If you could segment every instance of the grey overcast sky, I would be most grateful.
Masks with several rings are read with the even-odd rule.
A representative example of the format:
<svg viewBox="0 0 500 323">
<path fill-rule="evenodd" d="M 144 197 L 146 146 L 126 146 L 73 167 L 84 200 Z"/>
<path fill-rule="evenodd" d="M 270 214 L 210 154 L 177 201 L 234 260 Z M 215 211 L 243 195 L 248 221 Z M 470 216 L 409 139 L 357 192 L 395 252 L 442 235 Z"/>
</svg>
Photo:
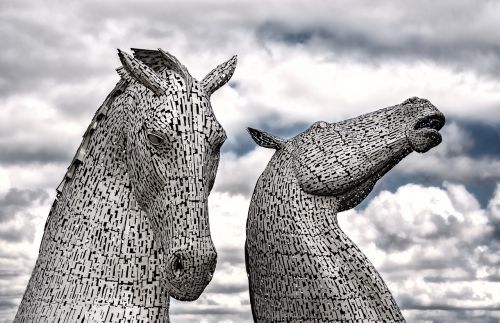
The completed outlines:
<svg viewBox="0 0 500 323">
<path fill-rule="evenodd" d="M 202 78 L 207 72 L 236 53 L 240 61 L 231 82 L 211 97 L 215 113 L 230 137 L 224 145 L 217 180 L 210 199 L 212 236 L 220 257 L 214 279 L 200 299 L 193 303 L 171 302 L 171 322 L 251 322 L 243 253 L 246 213 L 254 184 L 273 152 L 255 146 L 244 130 L 248 125 L 289 138 L 319 120 L 334 122 L 401 102 L 411 96 L 426 97 L 448 117 L 441 145 L 424 155 L 413 153 L 382 179 L 364 203 L 356 208 L 338 215 L 342 227 L 370 258 L 393 292 L 408 322 L 499 322 L 500 318 L 500 1 L 469 0 L 415 1 L 313 1 L 309 0 L 223 1 L 108 1 L 4 0 L 0 2 L 0 200 L 0 323 L 12 321 L 34 265 L 46 217 L 55 195 L 55 189 L 71 159 L 92 116 L 119 78 L 113 70 L 120 65 L 115 48 L 163 48 L 178 57 L 196 78 Z"/>
</svg>

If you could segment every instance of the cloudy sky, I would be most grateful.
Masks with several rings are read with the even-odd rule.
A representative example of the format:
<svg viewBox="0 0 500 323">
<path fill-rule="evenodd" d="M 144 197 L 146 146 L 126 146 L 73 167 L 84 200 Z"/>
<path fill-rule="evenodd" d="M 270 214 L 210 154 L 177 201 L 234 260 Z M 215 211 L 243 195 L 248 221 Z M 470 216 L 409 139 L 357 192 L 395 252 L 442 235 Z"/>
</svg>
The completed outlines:
<svg viewBox="0 0 500 323">
<path fill-rule="evenodd" d="M 197 79 L 236 53 L 240 61 L 231 82 L 211 97 L 215 113 L 230 138 L 223 147 L 218 176 L 210 200 L 211 228 L 219 259 L 214 279 L 200 299 L 193 303 L 171 302 L 172 322 L 251 322 L 243 253 L 246 213 L 254 184 L 273 152 L 256 147 L 244 130 L 248 125 L 290 138 L 318 120 L 334 122 L 402 102 L 411 95 L 427 98 L 446 115 L 447 123 L 443 130 L 443 143 L 425 155 L 413 153 L 381 180 L 365 202 L 355 209 L 339 214 L 340 225 L 368 256 L 381 273 L 409 322 L 499 322 L 500 310 L 500 1 L 427 0 L 417 1 L 313 1 L 309 0 L 223 1 L 52 1 L 1 0 L 0 4 L 0 214 L 0 322 L 11 322 L 35 263 L 44 223 L 58 183 L 81 141 L 81 136 L 98 107 L 119 78 L 113 70 L 120 65 L 115 48 L 162 48 L 176 55 Z"/>
</svg>

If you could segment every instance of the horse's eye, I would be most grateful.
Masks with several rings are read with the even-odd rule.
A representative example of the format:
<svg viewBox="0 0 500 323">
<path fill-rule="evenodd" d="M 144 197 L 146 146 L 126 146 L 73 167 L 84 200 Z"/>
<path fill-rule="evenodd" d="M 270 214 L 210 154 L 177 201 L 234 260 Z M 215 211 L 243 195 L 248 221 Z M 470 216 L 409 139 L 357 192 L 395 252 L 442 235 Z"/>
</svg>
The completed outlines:
<svg viewBox="0 0 500 323">
<path fill-rule="evenodd" d="M 150 142 L 154 145 L 156 146 L 159 145 L 163 142 L 163 139 L 160 137 L 154 134 L 148 134 L 147 137 Z"/>
</svg>

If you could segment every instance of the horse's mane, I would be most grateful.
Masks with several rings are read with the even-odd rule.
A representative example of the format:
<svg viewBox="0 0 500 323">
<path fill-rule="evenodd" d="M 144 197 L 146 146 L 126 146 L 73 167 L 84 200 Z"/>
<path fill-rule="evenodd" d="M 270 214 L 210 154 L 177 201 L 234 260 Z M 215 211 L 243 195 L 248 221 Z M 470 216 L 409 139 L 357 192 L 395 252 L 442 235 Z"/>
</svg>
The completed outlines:
<svg viewBox="0 0 500 323">
<path fill-rule="evenodd" d="M 108 111 L 116 97 L 123 93 L 132 79 L 128 72 L 122 66 L 115 70 L 120 76 L 120 80 L 106 98 L 96 112 L 83 136 L 82 141 L 73 158 L 61 182 L 56 190 L 57 194 L 56 201 L 60 196 L 67 182 L 72 179 L 75 174 L 78 167 L 83 161 L 89 145 L 92 136 L 100 121 L 107 115 Z M 153 50 L 132 48 L 134 56 L 156 72 L 159 72 L 165 69 L 171 70 L 181 75 L 185 80 L 188 91 L 190 91 L 192 79 L 185 66 L 180 63 L 174 56 L 166 52 L 160 52 L 160 50 Z"/>
</svg>

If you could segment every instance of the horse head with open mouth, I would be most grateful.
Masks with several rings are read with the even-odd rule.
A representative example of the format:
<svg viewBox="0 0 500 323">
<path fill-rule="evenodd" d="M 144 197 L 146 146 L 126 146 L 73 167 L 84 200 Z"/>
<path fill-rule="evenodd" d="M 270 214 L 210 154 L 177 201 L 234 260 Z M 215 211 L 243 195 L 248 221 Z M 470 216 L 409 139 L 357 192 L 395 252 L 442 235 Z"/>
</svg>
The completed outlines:
<svg viewBox="0 0 500 323">
<path fill-rule="evenodd" d="M 377 181 L 400 161 L 413 151 L 423 153 L 441 143 L 440 128 L 444 125 L 445 117 L 428 100 L 413 97 L 400 104 L 337 123 L 317 122 L 304 132 L 291 139 L 284 139 L 262 131 L 249 128 L 250 134 L 258 145 L 277 150 L 257 182 L 250 205 L 247 224 L 247 236 L 245 252 L 253 316 L 256 322 L 300 321 L 339 322 L 404 322 L 403 317 L 389 290 L 376 270 L 366 257 L 338 226 L 337 213 L 358 205 L 370 192 Z"/>
</svg>

